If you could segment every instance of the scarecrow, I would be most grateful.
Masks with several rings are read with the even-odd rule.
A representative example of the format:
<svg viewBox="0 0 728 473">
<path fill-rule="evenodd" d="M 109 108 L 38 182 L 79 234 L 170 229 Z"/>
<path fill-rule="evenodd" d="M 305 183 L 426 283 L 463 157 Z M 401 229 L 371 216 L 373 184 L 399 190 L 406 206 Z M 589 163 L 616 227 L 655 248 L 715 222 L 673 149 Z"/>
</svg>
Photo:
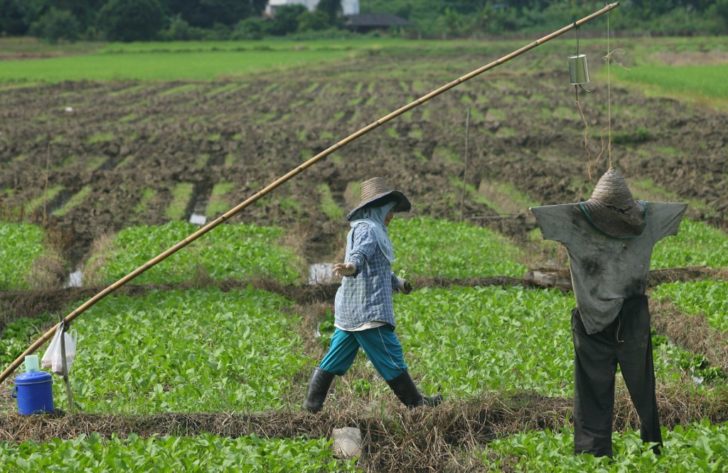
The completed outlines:
<svg viewBox="0 0 728 473">
<path fill-rule="evenodd" d="M 589 200 L 572 204 L 552 205 L 532 208 L 544 238 L 562 243 L 568 251 L 572 282 L 577 307 L 572 311 L 572 332 L 575 354 L 574 441 L 575 453 L 591 453 L 597 456 L 613 456 L 611 439 L 616 366 L 619 364 L 627 388 L 640 419 L 642 441 L 655 443 L 654 449 L 657 454 L 662 441 L 657 409 L 648 302 L 645 292 L 653 246 L 663 237 L 676 234 L 687 205 L 680 203 L 657 203 L 634 200 L 621 174 L 611 167 L 600 179 Z"/>
<path fill-rule="evenodd" d="M 334 265 L 334 273 L 344 277 L 335 297 L 335 330 L 328 353 L 314 371 L 310 380 L 304 408 L 311 412 L 320 411 L 335 375 L 343 376 L 352 364 L 360 347 L 403 404 L 409 407 L 439 404 L 441 396 L 428 397 L 421 395 L 410 376 L 404 360 L 402 347 L 394 331 L 395 327 L 392 298 L 393 291 L 410 292 L 411 288 L 408 282 L 395 276 L 391 269 L 394 253 L 386 228 L 396 212 L 410 211 L 411 204 L 405 195 L 389 186 L 383 178 L 376 177 L 361 183 L 361 200 L 347 216 L 351 229 L 347 235 L 345 262 Z"/>
</svg>

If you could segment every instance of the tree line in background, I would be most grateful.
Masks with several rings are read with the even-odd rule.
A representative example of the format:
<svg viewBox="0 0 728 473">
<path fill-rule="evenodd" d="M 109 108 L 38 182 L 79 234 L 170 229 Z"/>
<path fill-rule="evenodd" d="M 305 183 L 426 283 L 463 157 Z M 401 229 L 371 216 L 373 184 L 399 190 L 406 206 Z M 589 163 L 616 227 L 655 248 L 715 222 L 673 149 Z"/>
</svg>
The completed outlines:
<svg viewBox="0 0 728 473">
<path fill-rule="evenodd" d="M 340 0 L 321 0 L 314 12 L 309 12 L 303 5 L 289 5 L 278 8 L 273 19 L 262 16 L 268 0 L 0 0 L 0 35 L 9 36 L 33 35 L 55 43 L 60 40 L 74 41 L 79 39 L 120 41 L 153 40 L 256 39 L 268 36 L 336 37 L 351 34 L 345 31 Z M 404 36 L 445 38 L 456 37 L 479 37 L 553 29 L 581 17 L 602 6 L 604 2 L 564 0 L 360 0 L 361 13 L 390 13 L 409 20 L 410 26 L 389 33 Z M 613 13 L 619 30 L 648 34 L 699 35 L 728 33 L 728 0 L 627 0 Z"/>
</svg>

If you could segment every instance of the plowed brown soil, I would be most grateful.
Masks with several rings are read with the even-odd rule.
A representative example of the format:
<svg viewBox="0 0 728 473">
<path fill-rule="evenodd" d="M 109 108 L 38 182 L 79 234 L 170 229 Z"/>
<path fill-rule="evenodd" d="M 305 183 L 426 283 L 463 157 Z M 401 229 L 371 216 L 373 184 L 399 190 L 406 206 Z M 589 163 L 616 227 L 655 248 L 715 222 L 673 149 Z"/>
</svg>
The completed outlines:
<svg viewBox="0 0 728 473">
<path fill-rule="evenodd" d="M 57 230 L 57 244 L 74 264 L 86 256 L 92 240 L 130 225 L 162 223 L 176 183 L 192 183 L 196 192 L 188 201 L 186 217 L 199 201 L 205 202 L 215 182 L 232 182 L 235 188 L 225 197 L 230 208 L 276 178 L 353 131 L 483 62 L 483 58 L 466 53 L 461 56 L 431 54 L 421 59 L 395 52 L 273 77 L 261 76 L 237 82 L 205 82 L 175 91 L 187 83 L 65 83 L 0 91 L 0 208 L 5 216 L 23 217 L 24 206 L 47 187 L 62 186 L 63 192 L 29 216 Z M 481 181 L 509 182 L 535 203 L 571 202 L 588 197 L 595 180 L 607 167 L 607 153 L 587 171 L 589 159 L 598 155 L 607 125 L 607 91 L 603 81 L 581 98 L 591 136 L 589 152 L 582 147 L 583 124 L 559 57 L 547 54 L 532 65 L 527 60 L 494 71 L 461 86 L 366 135 L 299 176 L 237 217 L 244 221 L 285 226 L 300 225 L 315 229 L 306 238 L 306 252 L 312 259 L 335 251 L 340 222 L 329 222 L 322 210 L 316 186 L 326 182 L 342 209 L 350 206 L 345 197 L 347 186 L 374 175 L 385 175 L 412 198 L 415 213 L 450 218 L 459 217 L 462 180 L 478 189 Z M 669 99 L 650 98 L 613 86 L 612 160 L 629 179 L 649 179 L 684 199 L 695 199 L 705 205 L 692 214 L 727 229 L 728 115 L 690 107 Z M 502 215 L 469 195 L 463 202 L 465 218 L 519 237 L 534 226 L 530 220 Z M 86 185 L 92 189 L 88 197 L 60 218 L 52 214 Z M 471 108 L 467 163 L 465 157 L 465 116 Z M 154 197 L 143 203 L 144 191 L 152 189 Z"/>
</svg>

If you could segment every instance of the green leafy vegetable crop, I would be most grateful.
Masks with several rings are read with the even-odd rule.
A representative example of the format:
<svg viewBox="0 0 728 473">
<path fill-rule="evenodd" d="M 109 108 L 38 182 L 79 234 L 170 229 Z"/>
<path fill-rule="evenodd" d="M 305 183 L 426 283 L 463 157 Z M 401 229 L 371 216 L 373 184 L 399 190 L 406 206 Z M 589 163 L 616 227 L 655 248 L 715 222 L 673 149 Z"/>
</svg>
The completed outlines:
<svg viewBox="0 0 728 473">
<path fill-rule="evenodd" d="M 254 436 L 230 438 L 206 434 L 193 437 L 183 437 L 169 436 L 142 438 L 135 434 L 123 439 L 115 437 L 106 440 L 95 434 L 67 440 L 55 439 L 45 443 L 25 442 L 20 444 L 0 443 L 0 470 L 8 472 L 33 472 L 44 471 L 67 472 L 149 471 L 162 472 L 279 472 L 332 472 L 355 471 L 355 460 L 344 462 L 333 458 L 329 440 L 323 439 L 265 439 Z"/>
<path fill-rule="evenodd" d="M 296 329 L 299 318 L 289 313 L 290 305 L 284 298 L 262 291 L 250 289 L 225 292 L 211 289 L 203 290 L 152 292 L 140 297 L 118 296 L 104 299 L 73 323 L 72 329 L 78 331 L 78 355 L 70 374 L 75 399 L 86 412 L 132 413 L 181 412 L 259 411 L 281 408 L 285 405 L 284 397 L 294 374 L 312 363 L 302 351 L 302 343 Z M 55 382 L 54 397 L 59 406 L 67 405 L 63 383 Z M 37 328 L 17 320 L 12 327 L 15 332 Z M 3 336 L 1 347 L 12 348 L 11 339 Z"/>
<path fill-rule="evenodd" d="M 39 226 L 27 224 L 0 223 L 0 290 L 27 288 L 26 275 L 34 260 L 44 252 L 44 232 Z"/>
<path fill-rule="evenodd" d="M 397 259 L 395 263 L 395 270 L 404 270 L 407 275 L 459 278 L 499 276 L 522 277 L 527 268 L 518 262 L 521 257 L 520 250 L 506 238 L 488 229 L 465 223 L 458 223 L 425 217 L 410 219 L 394 219 L 390 225 L 389 230 Z"/>
<path fill-rule="evenodd" d="M 293 283 L 300 278 L 300 260 L 292 250 L 276 243 L 283 235 L 282 229 L 243 224 L 222 225 L 138 277 L 135 281 L 139 283 L 168 283 L 189 280 L 201 271 L 214 279 L 272 278 L 285 283 Z M 197 227 L 191 224 L 180 222 L 171 222 L 160 226 L 142 226 L 126 228 L 117 235 L 110 248 L 105 253 L 93 255 L 92 258 L 99 258 L 102 263 L 97 277 L 106 283 L 117 280 L 192 233 Z"/>
<path fill-rule="evenodd" d="M 661 284 L 654 291 L 654 296 L 661 298 L 669 298 L 683 311 L 692 315 L 704 315 L 712 326 L 724 332 L 728 331 L 728 281 L 695 281 L 693 282 L 681 282 Z"/>
<path fill-rule="evenodd" d="M 672 268 L 703 265 L 714 268 L 728 267 L 728 236 L 723 232 L 704 223 L 685 219 L 681 224 L 678 234 L 661 240 L 654 248 L 651 265 L 653 269 L 658 268 Z"/>
<path fill-rule="evenodd" d="M 712 425 L 708 421 L 684 426 L 678 425 L 671 432 L 663 428 L 664 445 L 661 456 L 655 456 L 646 444 L 640 441 L 639 432 L 613 433 L 615 460 L 604 457 L 598 458 L 591 455 L 573 455 L 573 429 L 565 427 L 562 431 L 535 431 L 521 433 L 491 442 L 483 454 L 483 460 L 489 471 L 502 471 L 507 465 L 507 471 L 522 472 L 583 472 L 587 471 L 611 473 L 624 472 L 661 472 L 682 473 L 727 471 L 728 465 L 728 423 Z"/>
<path fill-rule="evenodd" d="M 485 391 L 504 391 L 531 390 L 543 395 L 562 396 L 573 396 L 573 346 L 570 321 L 571 311 L 575 303 L 572 295 L 553 290 L 539 290 L 516 288 L 483 287 L 472 288 L 423 289 L 406 296 L 397 296 L 395 306 L 398 333 L 407 352 L 406 358 L 411 364 L 413 373 L 421 380 L 426 391 L 440 390 L 444 395 L 452 397 L 476 395 Z M 654 351 L 656 375 L 659 383 L 680 382 L 688 373 L 679 364 L 686 352 L 672 345 Z"/>
</svg>

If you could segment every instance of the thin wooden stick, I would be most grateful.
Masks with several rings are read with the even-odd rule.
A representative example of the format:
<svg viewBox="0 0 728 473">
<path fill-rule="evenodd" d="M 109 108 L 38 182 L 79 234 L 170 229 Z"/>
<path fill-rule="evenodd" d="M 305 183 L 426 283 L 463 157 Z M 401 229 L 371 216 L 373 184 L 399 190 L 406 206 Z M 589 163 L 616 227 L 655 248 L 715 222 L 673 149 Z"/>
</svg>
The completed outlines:
<svg viewBox="0 0 728 473">
<path fill-rule="evenodd" d="M 471 108 L 468 107 L 466 115 L 465 132 L 465 145 L 464 156 L 463 179 L 461 192 L 460 207 L 460 220 L 462 223 L 463 217 L 463 211 L 465 192 L 466 192 L 467 180 L 466 176 L 468 164 L 469 148 L 469 128 L 471 112 Z"/>
<path fill-rule="evenodd" d="M 321 152 L 277 179 L 216 219 L 211 221 L 181 241 L 145 263 L 98 293 L 66 316 L 63 320 L 68 323 L 87 310 L 103 298 L 155 265 L 202 236 L 289 180 L 341 148 L 376 128 L 464 82 L 517 57 L 528 51 L 602 15 L 619 6 L 619 2 L 609 4 L 595 12 L 510 53 L 492 62 L 470 72 L 438 88 L 360 129 Z M 0 374 L 0 384 L 21 364 L 24 357 L 34 352 L 54 335 L 55 326 L 46 332 L 31 345 Z"/>
<path fill-rule="evenodd" d="M 62 367 L 62 375 L 65 386 L 69 408 L 69 413 L 73 413 L 74 407 L 73 397 L 69 379 L 67 361 L 66 354 L 65 339 L 67 324 L 61 319 L 58 330 L 61 330 L 61 334 L 60 341 L 61 345 Z"/>
</svg>

